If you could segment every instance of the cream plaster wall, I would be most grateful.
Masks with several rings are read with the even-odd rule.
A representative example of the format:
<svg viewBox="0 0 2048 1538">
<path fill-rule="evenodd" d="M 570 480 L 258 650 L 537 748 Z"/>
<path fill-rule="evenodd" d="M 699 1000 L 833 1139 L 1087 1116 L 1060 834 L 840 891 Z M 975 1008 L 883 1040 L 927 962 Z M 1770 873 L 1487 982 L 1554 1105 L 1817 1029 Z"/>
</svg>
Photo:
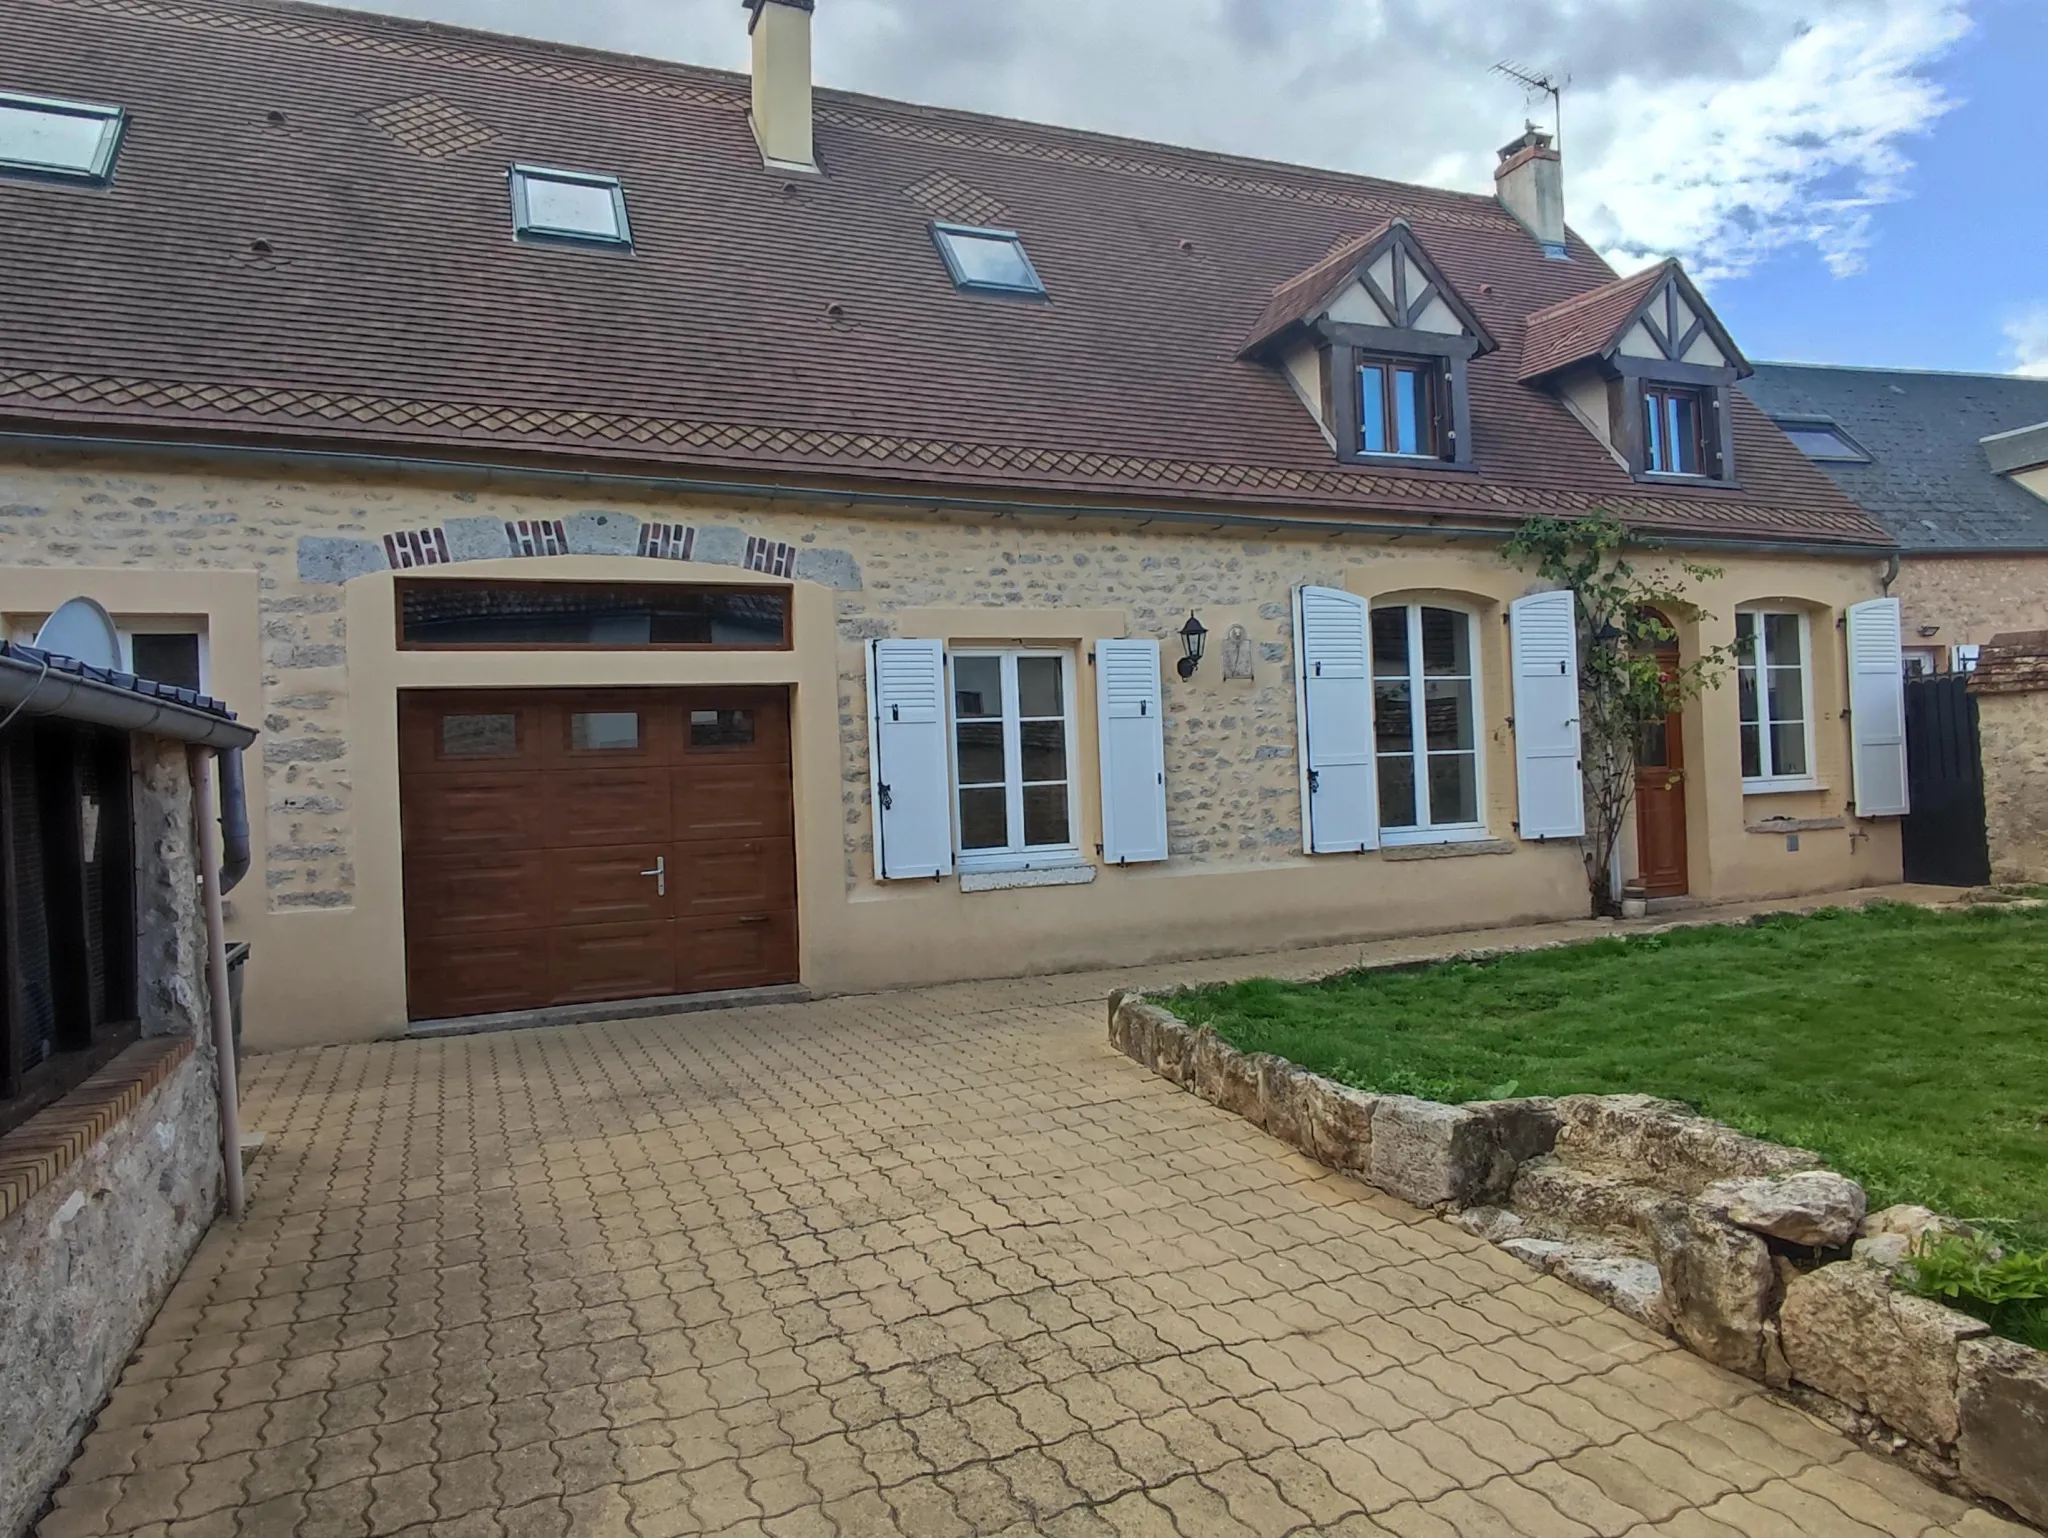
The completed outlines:
<svg viewBox="0 0 2048 1538">
<path fill-rule="evenodd" d="M 2034 494 L 2048 501 L 2048 465 L 2012 473 L 2010 478 Z"/>
<path fill-rule="evenodd" d="M 1948 649 L 1957 645 L 1983 645 L 2002 632 L 2048 629 L 2048 555 L 2002 554 L 1975 556 L 1907 556 L 1892 591 L 1902 598 L 1905 645 L 1938 649 L 1946 664 Z M 1936 626 L 1933 636 L 1922 636 L 1922 629 Z"/>
<path fill-rule="evenodd" d="M 236 931 L 255 942 L 248 996 L 248 1040 L 258 1048 L 394 1034 L 404 1025 L 396 693 L 404 688 L 757 683 L 792 689 L 802 980 L 818 991 L 855 990 L 1574 915 L 1585 903 L 1577 848 L 1517 843 L 1505 604 L 1535 586 L 1486 543 L 1263 535 L 1171 523 L 857 512 L 790 500 L 717 505 L 668 496 L 568 497 L 425 475 L 364 481 L 139 461 L 45 458 L 0 465 L 0 612 L 83 589 L 126 611 L 206 615 L 218 693 L 264 727 L 256 792 L 260 861 L 237 905 Z M 1253 679 L 1227 683 L 1214 655 L 1192 681 L 1164 680 L 1171 859 L 1159 866 L 1099 870 L 1091 885 L 965 894 L 953 880 L 882 884 L 873 878 L 864 643 L 881 635 L 1064 646 L 1075 656 L 1080 739 L 1074 777 L 1084 850 L 1100 838 L 1091 646 L 1108 635 L 1172 637 L 1192 605 L 1218 638 L 1242 623 L 1254 644 Z M 1510 851 L 1431 859 L 1303 856 L 1289 593 L 1303 582 L 1465 604 L 1478 618 L 1488 828 Z M 786 542 L 798 552 L 791 653 L 430 653 L 396 649 L 393 579 L 374 540 L 396 531 L 445 525 L 451 548 L 502 548 L 506 521 L 563 519 L 608 549 L 630 549 L 641 519 L 689 523 L 734 551 L 748 534 Z M 1733 689 L 1705 700 L 1688 722 L 1695 893 L 1732 897 L 1898 879 L 1896 830 L 1881 824 L 1804 835 L 1797 855 L 1743 823 L 1776 812 L 1835 816 L 1845 796 L 1839 637 L 1818 622 L 1823 791 L 1746 807 L 1736 771 Z M 1876 562 L 1740 558 L 1705 592 L 1690 644 L 1730 638 L 1736 602 L 1787 595 L 1831 613 L 1878 590 Z M 767 582 L 734 566 L 591 554 L 467 561 L 415 575 Z"/>
</svg>

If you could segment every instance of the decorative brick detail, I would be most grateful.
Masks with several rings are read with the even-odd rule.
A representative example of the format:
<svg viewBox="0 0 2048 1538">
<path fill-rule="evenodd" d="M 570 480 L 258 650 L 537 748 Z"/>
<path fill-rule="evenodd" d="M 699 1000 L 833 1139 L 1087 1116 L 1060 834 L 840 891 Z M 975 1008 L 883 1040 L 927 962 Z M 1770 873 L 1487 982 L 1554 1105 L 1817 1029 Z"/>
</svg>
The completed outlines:
<svg viewBox="0 0 2048 1538">
<path fill-rule="evenodd" d="M 398 144 L 425 158 L 439 159 L 488 143 L 497 136 L 489 126 L 438 97 L 429 94 L 405 98 L 368 111 L 365 118 Z"/>
<path fill-rule="evenodd" d="M 673 523 L 648 523 L 641 525 L 639 555 L 646 558 L 688 561 L 693 558 L 696 531 L 693 526 Z"/>
<path fill-rule="evenodd" d="M 984 227 L 998 224 L 1009 217 L 1005 204 L 944 172 L 934 172 L 905 187 L 905 195 L 940 220 Z"/>
<path fill-rule="evenodd" d="M 451 560 L 444 531 L 437 526 L 426 529 L 402 531 L 384 536 L 384 546 L 391 568 L 395 570 L 449 564 Z"/>
<path fill-rule="evenodd" d="M 6 1220 L 92 1148 L 177 1068 L 194 1049 L 190 1035 L 148 1039 L 131 1047 L 59 1101 L 0 1138 L 0 1221 Z"/>
<path fill-rule="evenodd" d="M 758 536 L 749 536 L 743 563 L 748 570 L 785 578 L 793 575 L 797 552 L 794 546 Z"/>
<path fill-rule="evenodd" d="M 563 523 L 558 520 L 521 520 L 505 523 L 506 533 L 515 555 L 526 557 L 562 555 L 568 553 L 568 542 Z"/>
</svg>

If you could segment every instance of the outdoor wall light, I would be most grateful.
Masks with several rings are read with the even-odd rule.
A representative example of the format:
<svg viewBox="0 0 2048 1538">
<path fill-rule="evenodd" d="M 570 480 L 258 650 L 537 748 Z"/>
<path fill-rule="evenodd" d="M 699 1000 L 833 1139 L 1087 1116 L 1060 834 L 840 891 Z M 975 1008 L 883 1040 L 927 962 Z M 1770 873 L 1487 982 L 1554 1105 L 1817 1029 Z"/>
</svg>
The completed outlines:
<svg viewBox="0 0 2048 1538">
<path fill-rule="evenodd" d="M 1192 678 L 1204 656 L 1207 631 L 1191 610 L 1188 619 L 1179 632 L 1185 656 L 1177 664 L 1179 675 L 1183 680 Z"/>
</svg>

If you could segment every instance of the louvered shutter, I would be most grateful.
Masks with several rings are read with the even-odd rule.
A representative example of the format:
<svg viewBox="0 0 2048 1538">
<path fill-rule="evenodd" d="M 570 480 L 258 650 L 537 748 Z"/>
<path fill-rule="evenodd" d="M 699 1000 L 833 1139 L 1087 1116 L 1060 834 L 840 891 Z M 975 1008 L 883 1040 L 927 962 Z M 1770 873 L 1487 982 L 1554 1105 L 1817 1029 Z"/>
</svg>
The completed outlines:
<svg viewBox="0 0 2048 1538">
<path fill-rule="evenodd" d="M 944 644 L 935 640 L 878 640 L 871 643 L 869 658 L 869 697 L 871 724 L 871 765 L 876 873 L 880 879 L 931 878 L 953 870 Z"/>
<path fill-rule="evenodd" d="M 1524 839 L 1582 837 L 1585 830 L 1580 727 L 1577 601 L 1568 590 L 1526 596 L 1509 606 L 1520 832 Z"/>
<path fill-rule="evenodd" d="M 1858 603 L 1848 610 L 1847 637 L 1850 683 L 1853 794 L 1856 814 L 1865 817 L 1905 815 L 1910 809 L 1904 717 L 1904 675 L 1901 601 L 1893 597 Z"/>
<path fill-rule="evenodd" d="M 1161 862 L 1169 857 L 1164 766 L 1160 643 L 1154 640 L 1113 639 L 1097 642 L 1098 723 L 1102 797 L 1103 859 L 1113 863 Z"/>
<path fill-rule="evenodd" d="M 1353 852 L 1378 846 L 1372 682 L 1370 677 L 1368 604 L 1362 597 L 1340 590 L 1303 586 L 1295 595 L 1300 751 L 1303 765 L 1305 846 L 1309 853 Z"/>
</svg>

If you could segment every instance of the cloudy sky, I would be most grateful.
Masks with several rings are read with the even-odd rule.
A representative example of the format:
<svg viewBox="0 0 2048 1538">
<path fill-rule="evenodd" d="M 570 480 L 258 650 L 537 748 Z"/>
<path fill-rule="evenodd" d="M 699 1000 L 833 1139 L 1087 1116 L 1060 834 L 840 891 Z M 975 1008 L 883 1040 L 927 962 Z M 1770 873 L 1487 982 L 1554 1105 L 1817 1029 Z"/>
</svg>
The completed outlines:
<svg viewBox="0 0 2048 1538">
<path fill-rule="evenodd" d="M 2043 0 L 1140 0 L 818 0 L 816 65 L 821 82 L 867 92 L 1479 190 L 1489 185 L 1493 148 L 1546 107 L 1487 69 L 1499 59 L 1569 76 L 1564 127 L 1570 220 L 1623 267 L 1675 253 L 1708 285 L 1736 335 L 1756 358 L 2048 372 L 2048 207 L 2038 163 L 2048 6 Z M 370 8 L 738 69 L 745 63 L 744 17 L 736 0 L 356 0 Z M 2004 204 L 2028 175 L 2035 191 Z"/>
</svg>

